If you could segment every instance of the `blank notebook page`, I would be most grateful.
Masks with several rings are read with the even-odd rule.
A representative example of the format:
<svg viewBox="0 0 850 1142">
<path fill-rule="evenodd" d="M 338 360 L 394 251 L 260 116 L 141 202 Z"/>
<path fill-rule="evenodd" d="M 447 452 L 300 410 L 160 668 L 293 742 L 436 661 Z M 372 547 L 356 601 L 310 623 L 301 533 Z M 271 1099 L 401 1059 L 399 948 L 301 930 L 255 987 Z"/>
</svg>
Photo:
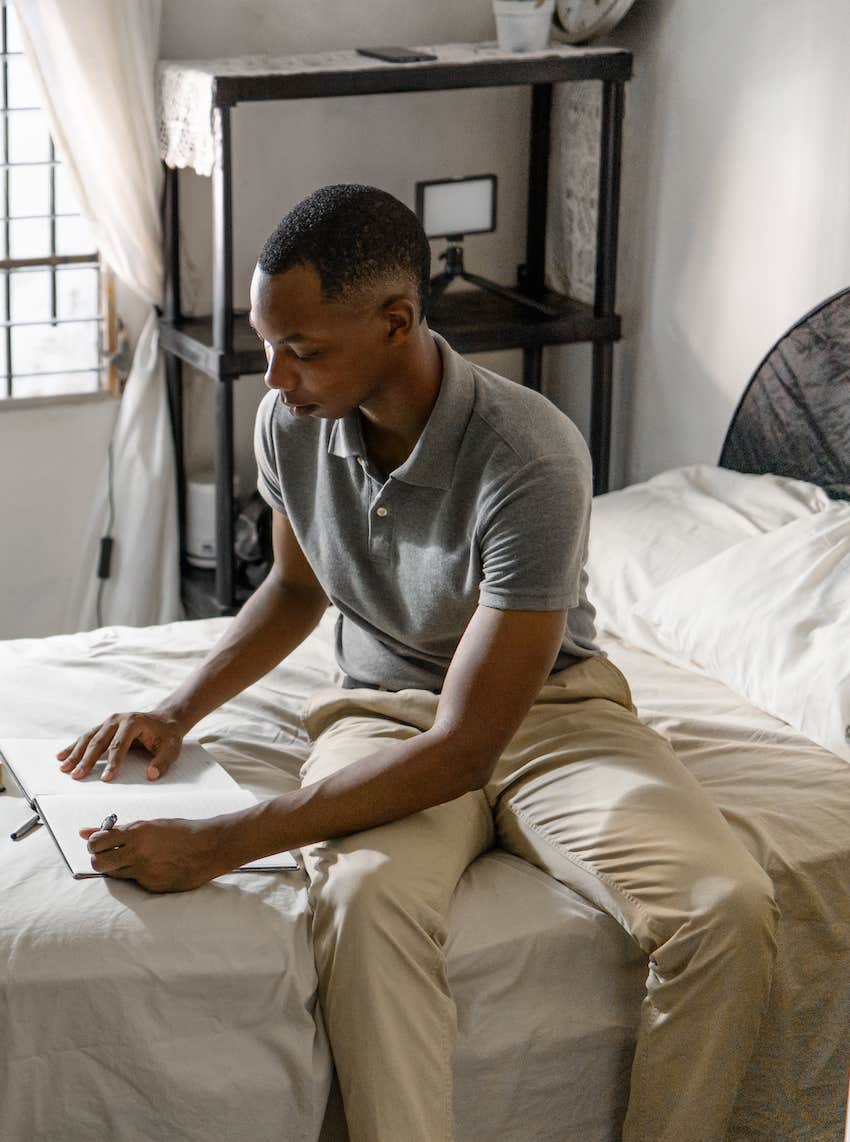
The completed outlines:
<svg viewBox="0 0 850 1142">
<path fill-rule="evenodd" d="M 128 752 L 116 776 L 109 782 L 101 782 L 100 778 L 106 767 L 106 758 L 100 759 L 85 778 L 77 780 L 59 768 L 61 763 L 54 755 L 69 743 L 64 739 L 15 739 L 1 738 L 0 747 L 13 773 L 30 797 L 51 793 L 73 796 L 94 794 L 103 789 L 116 790 L 117 795 L 123 797 L 128 786 L 141 790 L 150 787 L 175 790 L 181 788 L 201 791 L 239 789 L 238 784 L 198 741 L 184 740 L 179 757 L 165 774 L 152 782 L 145 775 L 151 756 L 147 751 L 135 747 Z"/>
</svg>

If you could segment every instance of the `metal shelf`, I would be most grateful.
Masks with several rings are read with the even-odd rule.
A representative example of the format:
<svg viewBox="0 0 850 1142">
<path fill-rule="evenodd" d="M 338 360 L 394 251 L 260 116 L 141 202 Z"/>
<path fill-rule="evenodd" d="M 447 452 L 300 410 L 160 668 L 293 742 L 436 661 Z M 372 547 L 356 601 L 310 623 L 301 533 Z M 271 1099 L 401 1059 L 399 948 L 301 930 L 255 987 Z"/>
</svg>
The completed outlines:
<svg viewBox="0 0 850 1142">
<path fill-rule="evenodd" d="M 444 336 L 459 353 L 471 353 L 600 340 L 617 340 L 620 335 L 620 318 L 614 314 L 596 318 L 591 306 L 548 290 L 537 298 L 561 311 L 555 319 L 539 315 L 511 301 L 479 290 L 460 289 L 450 291 L 441 297 L 429 319 L 429 326 Z M 233 351 L 229 354 L 216 349 L 213 339 L 213 321 L 210 315 L 181 318 L 175 321 L 160 320 L 161 347 L 213 379 L 220 380 L 265 372 L 266 362 L 264 351 L 244 312 L 235 312 L 233 324 Z"/>
<path fill-rule="evenodd" d="M 182 537 L 185 533 L 185 488 L 181 368 L 184 361 L 216 381 L 216 548 L 222 555 L 214 571 L 183 570 L 184 594 L 191 617 L 233 613 L 244 600 L 237 587 L 233 554 L 233 382 L 242 375 L 265 372 L 265 354 L 244 313 L 233 311 L 233 232 L 231 172 L 231 108 L 245 102 L 521 85 L 531 86 L 531 97 L 525 263 L 517 272 L 518 287 L 524 295 L 553 304 L 557 317 L 541 315 L 490 293 L 454 287 L 439 299 L 428 323 L 463 354 L 520 348 L 523 352 L 523 384 L 540 390 L 543 346 L 582 342 L 592 342 L 590 449 L 594 464 L 594 492 L 607 491 L 610 435 L 613 345 L 620 335 L 620 319 L 614 308 L 624 85 L 632 73 L 632 53 L 616 48 L 574 48 L 555 44 L 543 55 L 526 58 L 499 53 L 494 44 L 436 46 L 437 62 L 381 66 L 350 51 L 267 60 L 261 73 L 245 60 L 161 63 L 161 77 L 176 71 L 210 88 L 211 117 L 213 236 L 213 315 L 188 317 L 181 313 L 179 270 L 179 202 L 177 169 L 166 167 L 163 213 L 166 277 L 159 341 L 165 353 L 168 394 L 178 472 L 178 506 Z M 596 240 L 596 279 L 593 306 L 544 289 L 544 272 L 552 92 L 555 83 L 600 80 L 602 87 Z"/>
<path fill-rule="evenodd" d="M 287 57 L 263 57 L 264 65 L 259 70 L 255 56 L 213 61 L 161 61 L 160 69 L 199 90 L 208 89 L 211 107 L 229 107 L 248 102 L 364 95 L 584 81 L 588 80 L 627 81 L 632 73 L 632 52 L 615 47 L 575 46 L 552 43 L 541 53 L 505 53 L 493 42 L 471 44 L 440 45 L 430 48 L 439 58 L 410 64 L 384 64 L 349 49 Z"/>
</svg>

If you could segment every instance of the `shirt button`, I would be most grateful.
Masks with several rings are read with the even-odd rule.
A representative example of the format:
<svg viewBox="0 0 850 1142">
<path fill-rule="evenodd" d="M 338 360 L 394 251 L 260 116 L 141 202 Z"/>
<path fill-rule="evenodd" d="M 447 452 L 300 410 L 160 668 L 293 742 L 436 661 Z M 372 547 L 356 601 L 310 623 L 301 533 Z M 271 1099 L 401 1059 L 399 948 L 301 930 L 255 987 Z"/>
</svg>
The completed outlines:
<svg viewBox="0 0 850 1142">
<path fill-rule="evenodd" d="M 388 512 L 387 507 L 381 506 L 376 509 L 376 513 L 379 517 L 383 517 L 387 516 Z"/>
</svg>

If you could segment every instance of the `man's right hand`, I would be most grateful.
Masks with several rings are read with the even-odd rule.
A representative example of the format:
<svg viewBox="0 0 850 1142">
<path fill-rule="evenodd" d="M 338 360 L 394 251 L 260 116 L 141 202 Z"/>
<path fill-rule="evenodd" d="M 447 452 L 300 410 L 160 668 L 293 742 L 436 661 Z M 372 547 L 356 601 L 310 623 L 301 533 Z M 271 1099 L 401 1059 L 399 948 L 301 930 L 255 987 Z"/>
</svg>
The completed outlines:
<svg viewBox="0 0 850 1142">
<path fill-rule="evenodd" d="M 149 780 L 155 780 L 167 771 L 179 755 L 185 731 L 175 717 L 154 712 L 131 712 L 111 715 L 99 725 L 79 736 L 76 741 L 58 752 L 56 758 L 62 762 L 60 769 L 78 780 L 86 777 L 96 763 L 105 756 L 108 764 L 100 780 L 110 782 L 119 769 L 129 749 L 138 743 L 152 755 L 145 770 Z"/>
</svg>

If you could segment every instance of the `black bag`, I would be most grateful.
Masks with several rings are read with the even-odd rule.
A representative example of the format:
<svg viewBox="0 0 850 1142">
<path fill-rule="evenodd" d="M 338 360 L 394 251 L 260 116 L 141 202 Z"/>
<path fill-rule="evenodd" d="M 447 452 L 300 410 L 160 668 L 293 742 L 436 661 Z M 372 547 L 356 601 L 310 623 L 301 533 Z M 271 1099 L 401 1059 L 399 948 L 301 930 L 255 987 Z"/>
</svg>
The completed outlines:
<svg viewBox="0 0 850 1142">
<path fill-rule="evenodd" d="M 263 581 L 271 568 L 273 561 L 272 526 L 272 512 L 259 493 L 255 490 L 241 508 L 235 521 L 234 538 L 234 548 L 236 560 L 236 583 L 254 590 Z"/>
</svg>

